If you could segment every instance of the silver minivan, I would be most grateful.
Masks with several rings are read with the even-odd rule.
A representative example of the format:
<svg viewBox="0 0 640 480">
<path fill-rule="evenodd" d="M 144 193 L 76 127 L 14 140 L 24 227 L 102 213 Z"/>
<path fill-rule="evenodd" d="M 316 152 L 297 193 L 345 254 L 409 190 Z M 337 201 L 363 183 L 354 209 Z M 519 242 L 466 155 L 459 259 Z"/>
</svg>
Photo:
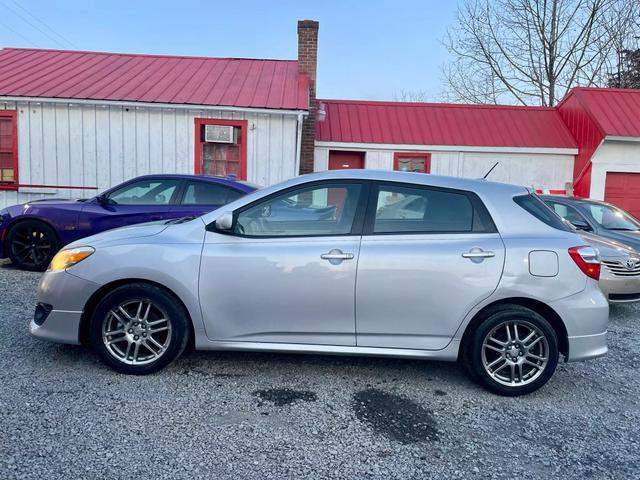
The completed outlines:
<svg viewBox="0 0 640 480">
<path fill-rule="evenodd" d="M 525 187 L 481 181 L 412 173 L 343 170 L 306 175 L 253 193 L 201 217 L 139 225 L 105 232 L 69 245 L 55 257 L 40 281 L 36 313 L 29 329 L 37 337 L 64 343 L 90 343 L 108 365 L 125 374 L 154 373 L 176 359 L 190 342 L 201 350 L 240 350 L 405 357 L 461 361 L 475 381 L 503 396 L 530 393 L 545 384 L 554 372 L 561 354 L 567 362 L 594 358 L 607 353 L 608 303 L 597 285 L 601 264 L 597 253 Z"/>
</svg>

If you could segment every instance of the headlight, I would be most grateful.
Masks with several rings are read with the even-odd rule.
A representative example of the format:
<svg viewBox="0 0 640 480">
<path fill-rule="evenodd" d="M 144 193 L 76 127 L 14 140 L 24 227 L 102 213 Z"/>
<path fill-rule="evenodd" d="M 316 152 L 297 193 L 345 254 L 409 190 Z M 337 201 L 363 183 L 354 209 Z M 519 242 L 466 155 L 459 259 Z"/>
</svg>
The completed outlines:
<svg viewBox="0 0 640 480">
<path fill-rule="evenodd" d="M 82 261 L 87 258 L 95 252 L 95 248 L 86 246 L 88 247 L 80 247 L 62 250 L 57 253 L 52 260 L 49 266 L 49 271 L 60 271 L 70 267 Z"/>
</svg>

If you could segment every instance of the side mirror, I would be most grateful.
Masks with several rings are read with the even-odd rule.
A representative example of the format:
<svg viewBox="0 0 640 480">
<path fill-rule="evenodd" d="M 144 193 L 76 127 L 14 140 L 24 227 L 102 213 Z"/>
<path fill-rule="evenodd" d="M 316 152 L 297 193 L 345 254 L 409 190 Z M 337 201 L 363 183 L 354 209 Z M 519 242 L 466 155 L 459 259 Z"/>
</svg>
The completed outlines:
<svg viewBox="0 0 640 480">
<path fill-rule="evenodd" d="M 571 221 L 571 223 L 576 229 L 584 231 L 592 231 L 592 229 L 590 225 L 586 222 L 582 220 L 575 220 Z"/>
<path fill-rule="evenodd" d="M 215 221 L 215 226 L 217 230 L 224 231 L 230 231 L 233 226 L 233 214 L 230 212 L 225 212 L 219 217 Z"/>
<path fill-rule="evenodd" d="M 108 204 L 108 200 L 106 196 L 107 195 L 101 194 L 96 197 L 96 199 L 97 203 L 103 206 Z"/>
</svg>

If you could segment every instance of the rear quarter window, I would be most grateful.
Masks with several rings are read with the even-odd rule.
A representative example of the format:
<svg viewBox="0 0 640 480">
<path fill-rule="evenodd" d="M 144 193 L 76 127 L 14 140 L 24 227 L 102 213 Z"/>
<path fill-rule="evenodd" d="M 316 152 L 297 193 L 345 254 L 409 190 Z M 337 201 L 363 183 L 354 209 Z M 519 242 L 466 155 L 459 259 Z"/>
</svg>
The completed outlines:
<svg viewBox="0 0 640 480">
<path fill-rule="evenodd" d="M 533 216 L 547 225 L 559 230 L 571 232 L 572 231 L 558 215 L 538 197 L 533 194 L 528 194 L 514 197 L 514 201 L 523 209 Z"/>
</svg>

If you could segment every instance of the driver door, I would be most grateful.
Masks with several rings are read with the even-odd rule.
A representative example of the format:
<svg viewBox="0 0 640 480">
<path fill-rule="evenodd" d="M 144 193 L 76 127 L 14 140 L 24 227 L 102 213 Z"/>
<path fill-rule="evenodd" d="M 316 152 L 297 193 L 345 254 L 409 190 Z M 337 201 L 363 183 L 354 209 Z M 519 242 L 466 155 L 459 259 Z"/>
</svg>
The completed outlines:
<svg viewBox="0 0 640 480">
<path fill-rule="evenodd" d="M 183 180 L 176 178 L 156 178 L 152 177 L 133 181 L 105 193 L 105 202 L 101 203 L 96 200 L 89 201 L 82 210 L 79 219 L 78 238 L 111 229 L 135 224 L 172 218 L 171 214 L 178 196 Z"/>
<path fill-rule="evenodd" d="M 290 343 L 355 346 L 355 281 L 368 183 L 349 181 L 323 181 L 296 187 L 259 200 L 234 212 L 234 223 L 231 232 L 207 231 L 201 261 L 199 293 L 207 337 L 215 341 Z"/>
</svg>

